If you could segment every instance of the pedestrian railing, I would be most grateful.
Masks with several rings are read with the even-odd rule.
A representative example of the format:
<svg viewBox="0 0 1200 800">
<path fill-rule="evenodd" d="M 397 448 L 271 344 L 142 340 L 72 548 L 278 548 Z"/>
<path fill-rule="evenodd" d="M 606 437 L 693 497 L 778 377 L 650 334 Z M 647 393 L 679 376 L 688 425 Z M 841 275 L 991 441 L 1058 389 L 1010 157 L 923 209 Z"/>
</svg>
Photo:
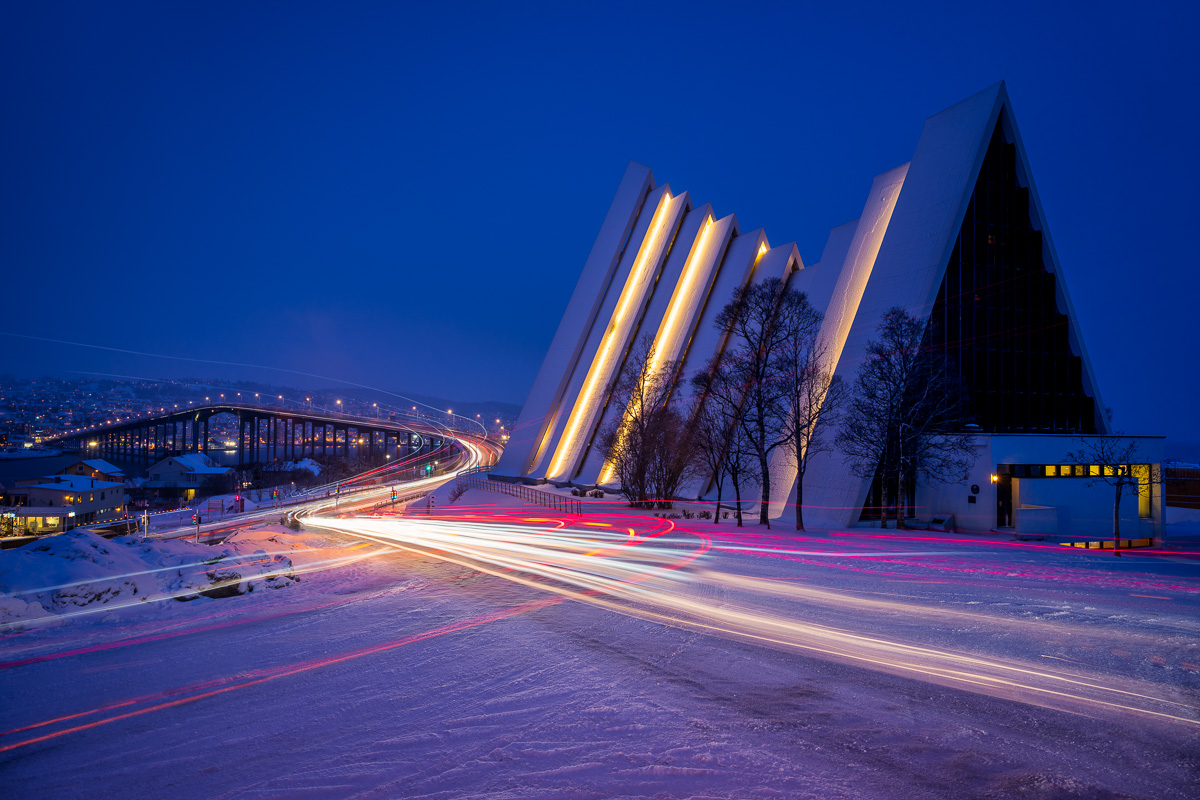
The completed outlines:
<svg viewBox="0 0 1200 800">
<path fill-rule="evenodd" d="M 519 498 L 527 502 L 543 506 L 558 511 L 579 516 L 583 515 L 583 505 L 581 500 L 540 491 L 524 485 L 490 480 L 487 475 L 481 472 L 464 471 L 457 476 L 457 485 L 491 491 Z"/>
</svg>

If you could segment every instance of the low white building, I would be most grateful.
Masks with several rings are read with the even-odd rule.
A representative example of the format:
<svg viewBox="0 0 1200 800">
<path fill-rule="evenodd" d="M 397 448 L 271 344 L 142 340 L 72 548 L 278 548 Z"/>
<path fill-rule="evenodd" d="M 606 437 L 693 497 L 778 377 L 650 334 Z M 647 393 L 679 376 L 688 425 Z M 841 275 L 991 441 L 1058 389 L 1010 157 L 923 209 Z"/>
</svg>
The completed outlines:
<svg viewBox="0 0 1200 800">
<path fill-rule="evenodd" d="M 5 501 L 16 518 L 17 533 L 23 530 L 31 535 L 58 533 L 82 525 L 118 520 L 126 515 L 126 496 L 124 484 L 76 475 L 55 475 L 18 481 L 16 486 L 8 492 Z"/>
<path fill-rule="evenodd" d="M 1018 534 L 1062 540 L 1101 541 L 1111 545 L 1116 488 L 1099 480 L 1123 469 L 1137 484 L 1124 488 L 1120 505 L 1120 531 L 1123 541 L 1160 540 L 1163 534 L 1165 504 L 1161 468 L 1165 439 L 1161 437 L 1122 437 L 1136 442 L 1135 462 L 1121 465 L 1077 464 L 1067 457 L 1095 436 L 1032 434 L 978 436 L 976 461 L 961 483 L 917 485 L 912 516 L 920 520 L 945 519 L 959 531 L 1010 530 Z"/>
</svg>

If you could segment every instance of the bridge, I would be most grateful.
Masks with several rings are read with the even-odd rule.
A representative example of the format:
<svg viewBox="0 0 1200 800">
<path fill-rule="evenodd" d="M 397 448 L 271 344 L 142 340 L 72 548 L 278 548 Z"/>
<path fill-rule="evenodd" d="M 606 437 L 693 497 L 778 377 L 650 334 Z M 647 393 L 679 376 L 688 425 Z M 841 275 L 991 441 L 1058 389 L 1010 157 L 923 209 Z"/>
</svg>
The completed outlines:
<svg viewBox="0 0 1200 800">
<path fill-rule="evenodd" d="M 210 449 L 209 422 L 216 414 L 231 414 L 239 421 L 236 445 L 239 465 L 270 462 L 277 459 L 294 460 L 315 455 L 349 455 L 352 447 L 373 459 L 377 455 L 392 455 L 397 459 L 433 450 L 454 442 L 455 436 L 429 423 L 413 420 L 370 419 L 324 412 L 317 413 L 242 404 L 214 404 L 169 411 L 159 415 L 115 420 L 110 423 L 62 434 L 49 440 L 64 450 L 87 451 L 91 456 L 122 459 L 148 464 L 169 456 L 187 453 L 208 453 Z"/>
</svg>

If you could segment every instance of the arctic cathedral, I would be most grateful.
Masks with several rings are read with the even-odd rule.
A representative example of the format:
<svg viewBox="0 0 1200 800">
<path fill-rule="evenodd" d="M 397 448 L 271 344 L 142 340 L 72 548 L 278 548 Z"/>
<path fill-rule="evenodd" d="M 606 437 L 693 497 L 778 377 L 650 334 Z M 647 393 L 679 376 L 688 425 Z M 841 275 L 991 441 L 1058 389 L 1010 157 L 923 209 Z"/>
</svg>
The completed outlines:
<svg viewBox="0 0 1200 800">
<path fill-rule="evenodd" d="M 597 434 L 615 413 L 606 394 L 639 337 L 653 336 L 656 359 L 679 362 L 685 375 L 699 370 L 726 345 L 712 321 L 739 286 L 775 277 L 804 292 L 824 317 L 819 335 L 843 380 L 850 385 L 885 312 L 896 305 L 927 321 L 929 341 L 956 365 L 978 426 L 975 467 L 951 483 L 917 480 L 908 517 L 952 520 L 957 529 L 1068 535 L 1112 531 L 1113 490 L 1089 485 L 1088 476 L 1109 466 L 1065 463 L 1081 438 L 1113 434 L 1068 293 L 1067 273 L 1055 250 L 1004 84 L 999 83 L 927 119 L 911 161 L 874 178 L 860 218 L 832 229 L 818 264 L 805 266 L 794 243 L 772 246 L 764 230 L 743 231 L 733 214 L 718 218 L 712 207 L 656 181 L 647 166 L 628 165 L 493 478 L 602 487 L 612 481 Z M 869 524 L 878 517 L 880 486 L 853 473 L 836 450 L 816 455 L 805 477 L 805 521 L 835 528 Z M 1163 438 L 1137 436 L 1137 464 L 1123 465 L 1140 483 L 1123 504 L 1120 536 L 1144 542 L 1161 539 L 1163 512 L 1160 472 Z M 796 468 L 781 447 L 771 466 L 771 518 L 794 515 Z M 702 480 L 690 496 L 705 496 Z"/>
</svg>

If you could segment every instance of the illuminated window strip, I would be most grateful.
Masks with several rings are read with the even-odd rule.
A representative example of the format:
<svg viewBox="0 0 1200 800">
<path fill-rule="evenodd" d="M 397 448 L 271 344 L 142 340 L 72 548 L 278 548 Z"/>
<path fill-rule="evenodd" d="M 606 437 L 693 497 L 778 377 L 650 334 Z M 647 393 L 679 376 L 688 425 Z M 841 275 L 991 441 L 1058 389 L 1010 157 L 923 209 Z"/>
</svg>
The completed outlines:
<svg viewBox="0 0 1200 800">
<path fill-rule="evenodd" d="M 706 221 L 698 243 L 683 271 L 683 275 L 677 287 L 664 322 L 657 332 L 652 348 L 649 375 L 655 375 L 664 359 L 664 353 L 668 350 L 674 350 L 678 343 L 675 329 L 677 324 L 676 319 L 688 298 L 691 286 L 698 271 L 697 266 L 706 254 L 708 240 L 714 221 L 710 214 Z M 614 467 L 610 461 L 606 461 L 598 480 L 599 483 L 607 483 L 611 480 Z M 625 412 L 626 421 L 635 411 L 631 407 Z"/>
<path fill-rule="evenodd" d="M 565 432 L 556 450 L 547 474 L 550 479 L 559 478 L 565 460 L 571 452 L 584 418 L 594 413 L 594 395 L 599 384 L 606 381 L 598 380 L 600 374 L 605 372 L 617 334 L 617 328 L 626 313 L 634 295 L 633 289 L 640 284 L 651 253 L 655 250 L 673 198 L 665 191 L 648 234 L 644 242 L 624 287 L 616 309 L 609 323 L 599 352 L 591 364 L 581 392 L 574 406 Z"/>
</svg>

